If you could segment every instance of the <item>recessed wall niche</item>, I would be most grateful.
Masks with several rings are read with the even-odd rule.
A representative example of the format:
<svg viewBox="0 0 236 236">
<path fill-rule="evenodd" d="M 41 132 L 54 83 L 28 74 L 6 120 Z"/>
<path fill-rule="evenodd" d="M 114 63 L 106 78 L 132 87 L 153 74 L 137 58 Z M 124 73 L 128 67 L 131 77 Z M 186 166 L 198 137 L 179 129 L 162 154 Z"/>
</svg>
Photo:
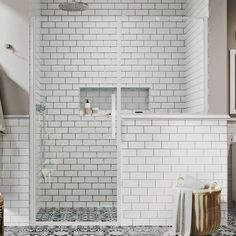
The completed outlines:
<svg viewBox="0 0 236 236">
<path fill-rule="evenodd" d="M 122 110 L 134 110 L 134 111 L 138 110 L 145 111 L 149 110 L 149 88 L 122 88 L 121 91 L 121 106 Z M 101 110 L 111 110 L 111 98 L 112 94 L 117 92 L 115 87 L 113 88 L 81 88 L 80 91 L 80 109 L 83 109 L 86 99 L 88 99 L 91 104 L 92 107 L 95 107 L 100 109 Z"/>
</svg>

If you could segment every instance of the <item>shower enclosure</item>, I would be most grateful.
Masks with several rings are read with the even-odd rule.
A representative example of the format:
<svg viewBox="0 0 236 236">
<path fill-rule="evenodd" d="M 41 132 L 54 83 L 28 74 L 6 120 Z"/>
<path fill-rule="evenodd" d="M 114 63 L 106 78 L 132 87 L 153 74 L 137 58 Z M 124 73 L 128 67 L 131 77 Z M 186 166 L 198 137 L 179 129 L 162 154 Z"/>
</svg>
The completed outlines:
<svg viewBox="0 0 236 236">
<path fill-rule="evenodd" d="M 50 224 L 59 222 L 64 224 L 97 222 L 101 224 L 120 224 L 121 213 L 122 184 L 121 179 L 126 177 L 122 175 L 122 136 L 126 131 L 122 129 L 122 117 L 149 114 L 204 114 L 207 110 L 207 16 L 191 15 L 188 11 L 188 1 L 176 1 L 179 3 L 154 4 L 150 5 L 153 9 L 134 9 L 136 15 L 132 14 L 132 10 L 140 5 L 130 5 L 130 10 L 121 8 L 122 4 L 116 9 L 116 4 L 108 4 L 106 9 L 107 15 L 103 12 L 104 3 L 93 3 L 89 5 L 89 10 L 82 12 L 69 12 L 61 11 L 58 7 L 58 1 L 43 0 L 39 14 L 35 14 L 31 20 L 31 91 L 32 95 L 31 104 L 31 171 L 31 186 L 33 190 L 31 194 L 31 224 Z M 86 98 L 92 104 L 92 115 L 86 115 L 84 110 Z M 166 12 L 157 8 L 169 6 Z"/>
</svg>

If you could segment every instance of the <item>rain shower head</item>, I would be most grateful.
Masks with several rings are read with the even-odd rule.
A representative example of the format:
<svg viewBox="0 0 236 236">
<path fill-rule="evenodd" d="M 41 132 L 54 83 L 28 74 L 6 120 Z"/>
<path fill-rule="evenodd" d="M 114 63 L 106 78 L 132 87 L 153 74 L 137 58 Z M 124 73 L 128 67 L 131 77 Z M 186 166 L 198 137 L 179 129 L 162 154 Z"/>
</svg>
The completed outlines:
<svg viewBox="0 0 236 236">
<path fill-rule="evenodd" d="M 86 3 L 82 2 L 77 2 L 74 0 L 71 1 L 73 2 L 67 2 L 59 4 L 59 9 L 66 11 L 84 11 L 88 9 L 89 7 L 90 6 Z"/>
</svg>

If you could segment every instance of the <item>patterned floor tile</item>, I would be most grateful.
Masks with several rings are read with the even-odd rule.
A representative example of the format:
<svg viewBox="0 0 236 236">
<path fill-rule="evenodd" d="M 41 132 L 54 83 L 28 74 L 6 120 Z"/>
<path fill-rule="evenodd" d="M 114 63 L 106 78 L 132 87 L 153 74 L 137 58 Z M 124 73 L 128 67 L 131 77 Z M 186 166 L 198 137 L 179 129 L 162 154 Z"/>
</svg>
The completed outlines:
<svg viewBox="0 0 236 236">
<path fill-rule="evenodd" d="M 113 222 L 117 221 L 117 209 L 114 207 L 81 207 L 79 208 L 40 208 L 38 212 L 36 217 L 36 221 L 43 222 L 47 221 L 48 222 L 101 222 Z"/>
<path fill-rule="evenodd" d="M 80 226 L 76 227 L 68 226 L 58 226 L 52 227 L 45 226 L 41 227 L 6 227 L 5 232 L 5 236 L 65 236 L 169 236 L 168 232 L 172 229 L 169 227 L 118 227 L 110 226 L 106 227 L 92 226 Z M 229 209 L 229 227 L 223 226 L 212 236 L 236 236 L 236 209 Z"/>
</svg>

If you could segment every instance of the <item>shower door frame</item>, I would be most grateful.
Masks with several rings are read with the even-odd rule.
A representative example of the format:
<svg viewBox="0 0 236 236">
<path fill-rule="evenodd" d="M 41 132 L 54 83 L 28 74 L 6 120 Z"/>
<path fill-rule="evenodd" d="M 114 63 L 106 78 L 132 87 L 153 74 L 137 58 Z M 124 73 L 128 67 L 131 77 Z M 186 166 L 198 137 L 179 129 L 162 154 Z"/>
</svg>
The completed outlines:
<svg viewBox="0 0 236 236">
<path fill-rule="evenodd" d="M 35 94 L 36 90 L 35 79 L 35 73 L 36 64 L 35 66 L 36 46 L 36 26 L 37 17 L 33 15 L 30 19 L 30 157 L 30 191 L 29 222 L 30 226 L 56 226 L 59 224 L 65 226 L 87 226 L 91 225 L 104 226 L 121 226 L 121 21 L 122 21 L 120 17 L 115 17 L 117 32 L 117 51 L 116 55 L 117 65 L 117 80 L 115 89 L 117 93 L 116 106 L 116 145 L 117 149 L 116 153 L 117 157 L 117 197 L 117 221 L 111 222 L 83 222 L 79 221 L 73 222 L 54 222 L 46 221 L 44 222 L 36 221 L 37 206 L 36 197 L 36 181 L 38 177 L 36 169 L 36 136 L 35 137 L 36 129 L 35 130 L 36 122 L 36 105 Z"/>
<path fill-rule="evenodd" d="M 36 18 L 34 15 L 30 20 L 30 158 L 30 164 L 29 162 L 30 170 L 30 196 L 29 201 L 30 199 L 29 210 L 29 222 L 30 226 L 35 226 L 36 206 L 36 176 L 35 165 L 36 167 L 35 160 L 35 155 L 36 157 L 35 150 L 35 125 L 36 111 L 35 90 L 35 66 L 36 44 Z"/>
<path fill-rule="evenodd" d="M 32 17 L 30 21 L 31 28 L 30 29 L 31 34 L 30 41 L 31 49 L 30 54 L 31 58 L 30 63 L 30 106 L 30 157 L 31 155 L 30 162 L 30 225 L 43 225 L 54 226 L 59 224 L 67 226 L 90 225 L 96 225 L 100 226 L 111 225 L 117 226 L 121 225 L 122 221 L 122 174 L 121 170 L 122 166 L 122 151 L 121 146 L 122 142 L 121 127 L 122 126 L 121 121 L 122 120 L 121 113 L 121 88 L 123 88 L 122 84 L 121 67 L 121 49 L 122 47 L 121 30 L 123 18 L 123 16 L 115 17 L 117 32 L 117 76 L 116 87 L 117 95 L 116 112 L 117 118 L 116 122 L 117 128 L 117 136 L 116 140 L 117 152 L 117 221 L 115 222 L 36 222 L 36 179 L 38 178 L 36 170 L 35 139 L 36 110 L 35 109 L 36 105 L 35 96 L 35 73 L 34 75 L 35 67 L 35 55 L 36 51 L 35 44 L 36 40 L 35 36 L 36 32 L 35 30 L 36 26 L 36 17 Z M 205 109 L 204 114 L 208 114 L 208 18 L 200 18 L 203 20 L 204 30 L 204 49 L 205 53 L 204 58 L 204 85 L 203 87 L 205 96 L 204 101 Z"/>
</svg>

